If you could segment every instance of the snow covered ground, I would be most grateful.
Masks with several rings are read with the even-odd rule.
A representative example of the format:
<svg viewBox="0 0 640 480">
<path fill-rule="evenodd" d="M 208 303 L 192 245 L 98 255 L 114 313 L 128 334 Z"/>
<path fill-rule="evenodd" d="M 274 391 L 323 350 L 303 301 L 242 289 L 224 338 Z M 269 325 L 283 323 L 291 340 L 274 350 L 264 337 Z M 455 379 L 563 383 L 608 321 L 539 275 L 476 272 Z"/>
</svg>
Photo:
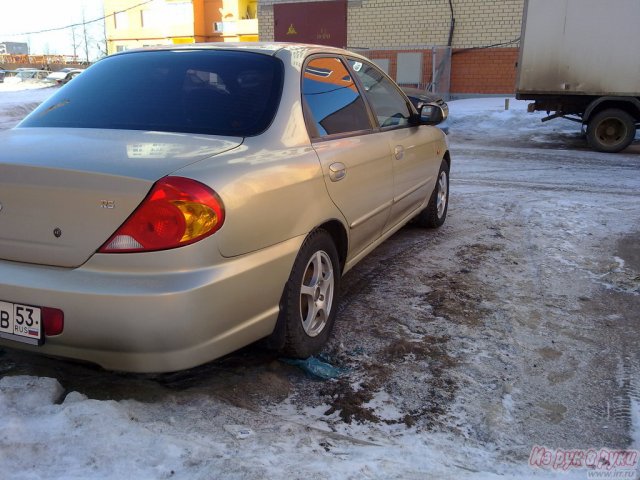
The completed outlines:
<svg viewBox="0 0 640 480">
<path fill-rule="evenodd" d="M 16 78 L 6 78 L 4 83 L 0 83 L 0 129 L 4 129 L 11 128 L 39 104 L 58 89 L 42 82 L 10 82 Z"/>
<path fill-rule="evenodd" d="M 212 479 L 532 479 L 637 478 L 637 463 L 629 477 L 587 477 L 595 473 L 621 473 L 622 469 L 542 468 L 529 466 L 529 453 L 535 445 L 556 449 L 640 448 L 639 334 L 637 326 L 640 310 L 640 160 L 637 143 L 621 154 L 607 155 L 589 151 L 575 123 L 559 120 L 540 125 L 540 115 L 526 113 L 524 102 L 511 101 L 507 112 L 502 98 L 451 101 L 452 184 L 449 217 L 443 229 L 428 232 L 410 226 L 400 231 L 345 277 L 334 338 L 325 352 L 326 359 L 346 372 L 338 380 L 318 381 L 256 346 L 187 372 L 155 376 L 119 374 L 80 364 L 0 348 L 0 477 L 20 479 Z M 0 128 L 9 128 L 54 90 L 0 91 Z"/>
</svg>

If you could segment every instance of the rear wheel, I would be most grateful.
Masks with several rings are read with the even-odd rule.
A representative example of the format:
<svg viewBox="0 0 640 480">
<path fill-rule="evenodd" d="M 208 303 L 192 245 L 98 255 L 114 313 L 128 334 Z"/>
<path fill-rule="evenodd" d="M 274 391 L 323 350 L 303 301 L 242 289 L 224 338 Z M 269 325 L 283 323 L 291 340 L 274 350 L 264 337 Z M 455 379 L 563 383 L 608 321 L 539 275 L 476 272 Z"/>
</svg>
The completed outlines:
<svg viewBox="0 0 640 480">
<path fill-rule="evenodd" d="M 633 117 L 623 110 L 617 109 L 606 109 L 596 114 L 589 120 L 587 130 L 587 138 L 590 145 L 595 149 L 602 152 L 614 153 L 622 150 L 629 146 L 635 137 L 636 132 L 635 121 Z"/>
<path fill-rule="evenodd" d="M 419 226 L 430 228 L 436 228 L 441 226 L 445 222 L 448 209 L 449 187 L 449 165 L 447 161 L 443 159 L 439 170 L 436 184 L 426 208 L 418 214 L 415 220 Z"/>
<path fill-rule="evenodd" d="M 285 355 L 300 358 L 306 358 L 319 352 L 326 343 L 333 327 L 336 313 L 336 301 L 340 280 L 340 270 L 337 250 L 332 238 L 325 230 L 320 229 L 311 233 L 304 243 L 297 257 L 283 294 L 279 321 L 285 326 L 285 342 L 282 350 Z"/>
</svg>

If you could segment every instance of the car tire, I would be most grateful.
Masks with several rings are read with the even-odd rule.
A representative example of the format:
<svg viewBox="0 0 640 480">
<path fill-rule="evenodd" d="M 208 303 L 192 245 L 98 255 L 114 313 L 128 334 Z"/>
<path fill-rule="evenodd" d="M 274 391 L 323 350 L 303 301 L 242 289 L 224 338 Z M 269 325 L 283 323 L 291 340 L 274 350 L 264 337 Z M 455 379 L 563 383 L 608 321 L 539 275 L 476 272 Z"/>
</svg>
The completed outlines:
<svg viewBox="0 0 640 480">
<path fill-rule="evenodd" d="M 337 307 L 337 293 L 339 288 L 341 271 L 336 246 L 330 234 L 321 228 L 312 232 L 306 239 L 297 256 L 281 300 L 279 324 L 285 328 L 284 345 L 281 350 L 284 355 L 295 358 L 306 358 L 319 352 L 327 342 L 334 324 Z"/>
<path fill-rule="evenodd" d="M 443 158 L 438 174 L 437 181 L 429 201 L 427 207 L 418 214 L 414 221 L 420 226 L 427 228 L 437 228 L 444 224 L 447 215 L 449 199 L 449 163 Z"/>
<path fill-rule="evenodd" d="M 596 114 L 588 121 L 587 130 L 587 139 L 592 148 L 600 152 L 613 153 L 619 152 L 629 146 L 634 139 L 636 132 L 635 121 L 633 117 L 623 110 L 613 108 L 604 110 Z"/>
</svg>

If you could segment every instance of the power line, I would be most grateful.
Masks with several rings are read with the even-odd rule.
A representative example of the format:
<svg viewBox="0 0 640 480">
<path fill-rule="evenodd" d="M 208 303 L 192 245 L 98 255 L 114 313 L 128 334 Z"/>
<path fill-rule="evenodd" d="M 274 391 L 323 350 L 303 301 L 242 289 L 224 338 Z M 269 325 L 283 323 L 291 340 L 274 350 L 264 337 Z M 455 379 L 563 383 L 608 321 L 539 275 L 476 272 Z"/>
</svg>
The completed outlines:
<svg viewBox="0 0 640 480">
<path fill-rule="evenodd" d="M 10 34 L 0 34 L 0 35 L 5 37 L 10 36 L 25 36 L 64 30 L 89 24 L 104 20 L 109 17 L 116 15 L 114 14 L 125 12 L 155 1 L 156 0 L 147 0 L 142 2 L 128 8 L 119 11 L 115 11 L 107 15 L 91 20 L 68 25 L 63 27 L 59 27 L 30 32 Z"/>
</svg>

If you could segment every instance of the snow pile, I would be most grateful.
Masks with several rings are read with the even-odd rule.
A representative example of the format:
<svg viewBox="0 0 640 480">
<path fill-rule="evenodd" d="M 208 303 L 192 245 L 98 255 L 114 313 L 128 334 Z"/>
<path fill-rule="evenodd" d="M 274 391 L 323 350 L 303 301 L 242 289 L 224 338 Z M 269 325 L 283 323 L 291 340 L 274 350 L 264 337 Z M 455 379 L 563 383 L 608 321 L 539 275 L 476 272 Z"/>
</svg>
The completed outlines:
<svg viewBox="0 0 640 480">
<path fill-rule="evenodd" d="M 507 96 L 503 97 L 488 97 L 457 100 L 449 102 L 451 124 L 458 130 L 471 130 L 475 132 L 483 131 L 486 135 L 487 128 L 494 128 L 507 127 L 511 131 L 528 131 L 551 125 L 561 125 L 563 130 L 574 130 L 578 127 L 576 123 L 565 119 L 556 119 L 544 123 L 540 120 L 547 116 L 546 112 L 527 112 L 527 108 L 530 101 L 518 100 Z"/>
<path fill-rule="evenodd" d="M 489 141 L 495 142 L 496 138 L 513 138 L 517 137 L 521 140 L 539 143 L 547 143 L 557 136 L 580 137 L 581 126 L 575 122 L 560 118 L 541 123 L 541 119 L 547 116 L 546 112 L 527 113 L 527 106 L 530 102 L 507 97 L 487 97 L 449 101 L 450 117 L 450 131 L 454 140 Z M 508 110 L 505 109 L 505 100 L 508 100 Z"/>
<path fill-rule="evenodd" d="M 32 80 L 28 79 L 24 80 L 16 77 L 5 77 L 4 82 L 0 84 L 0 93 L 7 92 L 23 91 L 41 89 L 51 87 L 52 85 L 51 83 L 45 82 L 42 80 Z"/>
<path fill-rule="evenodd" d="M 246 411 L 213 400 L 204 396 L 186 403 L 168 397 L 163 405 L 126 401 L 96 401 L 74 391 L 65 396 L 62 387 L 55 379 L 19 376 L 0 378 L 0 467 L 14 479 L 39 478 L 72 480 L 92 478 L 109 479 L 209 479 L 271 478 L 314 479 L 386 479 L 390 478 L 423 479 L 427 473 L 440 479 L 557 478 L 570 479 L 583 477 L 569 475 L 549 476 L 544 471 L 496 465 L 493 452 L 465 446 L 444 435 L 421 436 L 410 429 L 406 433 L 377 438 L 375 442 L 303 425 L 288 418 Z M 487 473 L 490 468 L 501 473 Z"/>
<path fill-rule="evenodd" d="M 163 472 L 163 467 L 184 453 L 185 447 L 168 441 L 159 433 L 137 423 L 124 402 L 90 400 L 78 393 L 69 393 L 61 404 L 55 403 L 63 398 L 63 387 L 54 379 L 19 376 L 1 378 L 0 383 L 0 465 L 5 472 L 12 471 L 11 478 L 87 479 L 92 477 L 103 478 L 168 478 L 170 470 Z M 139 465 L 143 458 L 145 464 L 142 472 Z"/>
<path fill-rule="evenodd" d="M 25 82 L 13 83 L 5 83 L 0 84 L 0 130 L 11 128 L 14 126 L 23 118 L 51 95 L 57 91 L 57 87 L 51 87 L 46 84 Z"/>
</svg>

